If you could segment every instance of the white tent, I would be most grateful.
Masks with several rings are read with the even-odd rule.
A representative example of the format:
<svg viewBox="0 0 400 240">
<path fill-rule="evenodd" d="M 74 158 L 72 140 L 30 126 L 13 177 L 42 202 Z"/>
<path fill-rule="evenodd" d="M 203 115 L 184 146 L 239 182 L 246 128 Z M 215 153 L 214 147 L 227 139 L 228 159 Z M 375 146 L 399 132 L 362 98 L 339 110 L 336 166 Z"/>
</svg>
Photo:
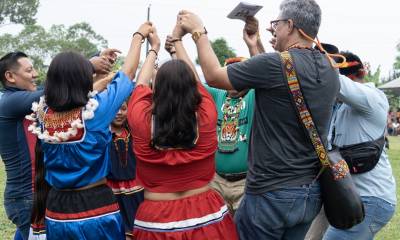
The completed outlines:
<svg viewBox="0 0 400 240">
<path fill-rule="evenodd" d="M 396 79 L 386 83 L 381 86 L 379 86 L 379 89 L 386 90 L 390 90 L 398 95 L 400 95 L 400 78 L 398 78 Z"/>
</svg>

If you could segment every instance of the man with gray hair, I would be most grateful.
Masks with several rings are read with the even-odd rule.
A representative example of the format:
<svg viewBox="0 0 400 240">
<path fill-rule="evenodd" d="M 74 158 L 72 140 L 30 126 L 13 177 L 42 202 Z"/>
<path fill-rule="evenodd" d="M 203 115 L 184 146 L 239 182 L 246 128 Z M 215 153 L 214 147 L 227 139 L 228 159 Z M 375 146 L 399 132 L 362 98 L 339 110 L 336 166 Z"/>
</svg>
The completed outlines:
<svg viewBox="0 0 400 240">
<path fill-rule="evenodd" d="M 327 139 L 329 121 L 339 86 L 338 74 L 325 54 L 312 48 L 313 40 L 317 35 L 321 20 L 321 11 L 315 0 L 286 0 L 281 3 L 279 17 L 271 23 L 271 31 L 274 36 L 273 46 L 277 52 L 259 54 L 244 62 L 221 67 L 210 45 L 204 25 L 198 16 L 188 11 L 181 11 L 178 16 L 183 32 L 191 33 L 197 47 L 200 63 L 207 83 L 213 87 L 229 90 L 255 89 L 255 111 L 249 149 L 248 164 L 249 168 L 246 181 L 246 193 L 235 216 L 240 239 L 291 239 L 303 239 L 312 221 L 321 208 L 320 184 L 315 180 L 320 168 L 320 163 L 311 141 L 300 120 L 289 90 L 284 66 L 279 52 L 288 51 L 292 59 L 303 94 L 321 139 Z M 252 35 L 244 31 L 245 38 L 257 38 L 257 32 Z M 252 50 L 257 51 L 255 43 Z"/>
</svg>

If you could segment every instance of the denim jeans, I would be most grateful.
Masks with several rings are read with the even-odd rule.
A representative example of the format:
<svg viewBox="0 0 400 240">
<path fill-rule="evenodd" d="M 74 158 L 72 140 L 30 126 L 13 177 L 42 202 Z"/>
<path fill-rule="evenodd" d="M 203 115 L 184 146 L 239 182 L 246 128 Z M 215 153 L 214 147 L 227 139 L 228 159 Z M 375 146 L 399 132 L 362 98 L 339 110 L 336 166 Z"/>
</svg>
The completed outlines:
<svg viewBox="0 0 400 240">
<path fill-rule="evenodd" d="M 17 227 L 17 229 L 14 236 L 14 240 L 24 240 L 22 237 L 21 233 L 18 229 Z"/>
<path fill-rule="evenodd" d="M 365 211 L 365 219 L 359 224 L 347 230 L 342 230 L 329 226 L 322 240 L 372 240 L 376 234 L 378 232 L 387 224 L 394 214 L 396 206 L 382 199 L 374 197 L 361 197 L 364 205 Z"/>
<path fill-rule="evenodd" d="M 29 231 L 31 219 L 31 214 L 33 201 L 31 197 L 26 197 L 22 198 L 5 199 L 4 204 L 5 210 L 9 220 L 11 220 L 17 227 L 21 234 L 23 239 L 27 240 L 29 235 Z"/>
<path fill-rule="evenodd" d="M 304 185 L 297 187 L 290 187 L 272 191 L 261 194 L 254 195 L 246 193 L 235 216 L 235 220 L 238 232 L 241 240 L 256 240 L 254 239 L 265 240 L 274 239 L 303 240 L 310 225 L 315 216 L 319 213 L 321 206 L 321 202 L 320 187 L 318 182 L 312 184 Z"/>
</svg>

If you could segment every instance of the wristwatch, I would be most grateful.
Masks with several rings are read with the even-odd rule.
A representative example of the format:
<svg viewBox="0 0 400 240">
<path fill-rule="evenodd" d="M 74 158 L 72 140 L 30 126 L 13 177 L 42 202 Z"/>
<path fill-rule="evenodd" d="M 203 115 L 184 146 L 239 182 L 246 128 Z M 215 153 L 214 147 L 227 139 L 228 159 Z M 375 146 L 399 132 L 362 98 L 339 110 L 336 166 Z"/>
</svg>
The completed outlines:
<svg viewBox="0 0 400 240">
<path fill-rule="evenodd" d="M 206 34 L 208 33 L 205 27 L 204 26 L 204 31 L 196 31 L 192 33 L 192 39 L 194 40 L 195 44 L 201 36 L 201 35 Z"/>
</svg>

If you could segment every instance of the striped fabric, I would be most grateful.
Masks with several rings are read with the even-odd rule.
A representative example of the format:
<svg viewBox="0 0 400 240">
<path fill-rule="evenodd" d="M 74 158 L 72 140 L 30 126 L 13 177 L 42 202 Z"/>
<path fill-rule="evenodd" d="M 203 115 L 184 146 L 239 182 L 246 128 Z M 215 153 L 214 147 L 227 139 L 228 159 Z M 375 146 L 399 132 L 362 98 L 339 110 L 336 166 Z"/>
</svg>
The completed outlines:
<svg viewBox="0 0 400 240">
<path fill-rule="evenodd" d="M 159 232 L 168 232 L 181 231 L 193 229 L 202 227 L 221 221 L 228 212 L 228 209 L 226 205 L 223 205 L 219 211 L 197 218 L 192 218 L 180 221 L 166 222 L 148 222 L 144 221 L 136 220 L 134 226 L 138 229 L 154 231 Z"/>
</svg>

